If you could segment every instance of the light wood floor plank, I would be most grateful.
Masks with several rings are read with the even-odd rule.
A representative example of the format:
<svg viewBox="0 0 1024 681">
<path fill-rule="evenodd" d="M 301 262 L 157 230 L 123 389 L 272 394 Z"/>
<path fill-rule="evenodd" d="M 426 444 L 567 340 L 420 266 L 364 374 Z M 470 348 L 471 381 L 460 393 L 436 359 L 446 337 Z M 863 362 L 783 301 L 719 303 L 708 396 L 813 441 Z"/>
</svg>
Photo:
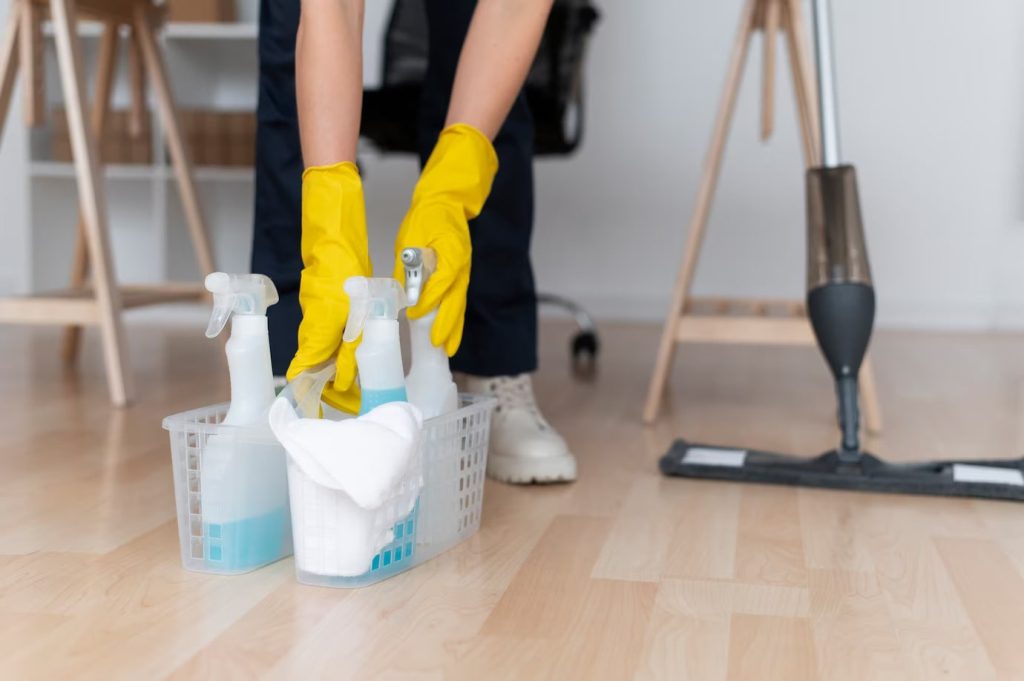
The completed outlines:
<svg viewBox="0 0 1024 681">
<path fill-rule="evenodd" d="M 677 480 L 683 495 L 677 523 L 671 535 L 664 571 L 665 577 L 702 579 L 707 578 L 730 579 L 734 576 L 739 509 L 744 492 L 738 486 L 714 482 L 704 483 L 688 480 Z"/>
<path fill-rule="evenodd" d="M 688 491 L 653 473 L 639 477 L 633 484 L 629 495 L 619 513 L 599 556 L 592 575 L 596 578 L 629 580 L 657 583 L 666 571 L 666 565 L 671 545 L 669 540 L 681 519 L 680 506 Z"/>
<path fill-rule="evenodd" d="M 735 681 L 751 679 L 789 681 L 813 680 L 819 678 L 810 623 L 807 618 L 792 618 L 738 614 L 731 618 L 731 636 L 728 657 L 728 680 Z"/>
<path fill-rule="evenodd" d="M 737 538 L 735 576 L 739 581 L 792 586 L 805 586 L 807 582 L 807 572 L 801 528 L 802 519 L 797 500 L 798 490 L 779 486 L 756 485 L 744 490 L 740 511 L 740 517 Z"/>
<path fill-rule="evenodd" d="M 1020 615 L 1024 610 L 1024 581 L 1004 552 L 990 540 L 941 538 L 935 540 L 940 555 L 951 575 L 972 623 L 988 653 L 991 662 L 1000 676 L 1008 678 L 1024 678 L 1024 650 L 1021 645 L 1024 635 L 1024 620 Z"/>
<path fill-rule="evenodd" d="M 579 516 L 558 516 L 535 547 L 497 604 L 481 630 L 483 635 L 516 636 L 525 638 L 557 636 L 567 631 L 584 602 L 587 584 L 600 549 L 607 537 L 610 523 L 605 520 Z M 536 593 L 558 594 L 558 598 L 531 598 Z"/>
<path fill-rule="evenodd" d="M 906 679 L 912 674 L 893 621 L 888 611 L 885 597 L 874 574 L 836 570 L 813 570 L 810 575 L 811 587 L 811 611 L 818 662 L 822 672 L 828 679 Z"/>
</svg>

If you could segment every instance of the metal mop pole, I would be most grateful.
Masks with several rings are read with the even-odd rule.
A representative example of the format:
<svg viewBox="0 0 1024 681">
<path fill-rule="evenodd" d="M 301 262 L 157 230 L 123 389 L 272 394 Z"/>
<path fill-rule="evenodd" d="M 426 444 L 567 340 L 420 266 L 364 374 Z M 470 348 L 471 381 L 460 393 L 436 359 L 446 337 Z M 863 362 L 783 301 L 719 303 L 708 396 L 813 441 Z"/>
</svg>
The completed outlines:
<svg viewBox="0 0 1024 681">
<path fill-rule="evenodd" d="M 820 159 L 823 167 L 833 168 L 839 166 L 841 157 L 838 127 L 838 111 L 836 95 L 836 82 L 833 52 L 830 0 L 812 0 L 814 44 L 818 79 L 818 97 L 822 159 Z"/>
</svg>

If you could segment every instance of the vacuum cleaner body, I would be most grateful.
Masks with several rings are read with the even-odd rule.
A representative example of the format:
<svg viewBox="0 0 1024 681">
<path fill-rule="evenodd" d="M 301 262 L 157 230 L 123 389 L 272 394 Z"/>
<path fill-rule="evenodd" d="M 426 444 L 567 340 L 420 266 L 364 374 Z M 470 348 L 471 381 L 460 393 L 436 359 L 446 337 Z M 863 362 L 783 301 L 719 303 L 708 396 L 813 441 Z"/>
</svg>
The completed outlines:
<svg viewBox="0 0 1024 681">
<path fill-rule="evenodd" d="M 891 464 L 862 451 L 859 436 L 858 374 L 870 341 L 875 311 L 875 297 L 868 260 L 855 169 L 839 162 L 839 152 L 828 0 L 813 0 L 821 133 L 822 165 L 808 170 L 806 186 L 808 235 L 807 312 L 815 337 L 835 381 L 840 439 L 837 448 L 810 459 L 760 451 L 694 444 L 678 439 L 660 461 L 660 470 L 667 475 L 698 478 L 884 492 L 1024 500 L 1024 460 L 955 461 Z"/>
</svg>

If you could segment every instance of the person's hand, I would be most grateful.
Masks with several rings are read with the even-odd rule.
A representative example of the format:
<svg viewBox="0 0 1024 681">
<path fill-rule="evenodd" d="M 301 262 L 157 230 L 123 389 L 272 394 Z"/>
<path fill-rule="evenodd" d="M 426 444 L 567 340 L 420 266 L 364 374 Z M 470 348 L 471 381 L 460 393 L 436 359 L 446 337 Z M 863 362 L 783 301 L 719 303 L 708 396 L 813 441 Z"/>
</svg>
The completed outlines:
<svg viewBox="0 0 1024 681">
<path fill-rule="evenodd" d="M 301 250 L 304 267 L 301 277 L 299 299 L 303 314 L 298 333 L 298 350 L 287 371 L 287 378 L 291 380 L 303 371 L 334 360 L 337 370 L 334 381 L 325 388 L 322 399 L 332 406 L 352 414 L 359 411 L 361 397 L 356 377 L 355 349 L 359 342 L 343 343 L 342 337 L 349 310 L 349 300 L 344 291 L 345 280 L 353 276 L 372 276 L 368 248 L 364 197 L 358 170 L 352 162 L 306 168 L 302 180 L 302 213 Z"/>
<path fill-rule="evenodd" d="M 396 237 L 394 277 L 405 285 L 405 275 L 401 255 L 404 249 L 412 247 L 435 249 L 438 267 L 427 282 L 417 304 L 406 311 L 409 319 L 417 319 L 437 308 L 438 313 L 431 330 L 431 343 L 444 348 L 449 356 L 454 355 L 460 345 L 463 331 L 472 252 L 468 222 L 479 214 L 489 193 L 498 167 L 497 156 L 489 139 L 473 126 L 459 123 L 448 127 L 441 134 L 414 190 L 410 207 Z"/>
</svg>

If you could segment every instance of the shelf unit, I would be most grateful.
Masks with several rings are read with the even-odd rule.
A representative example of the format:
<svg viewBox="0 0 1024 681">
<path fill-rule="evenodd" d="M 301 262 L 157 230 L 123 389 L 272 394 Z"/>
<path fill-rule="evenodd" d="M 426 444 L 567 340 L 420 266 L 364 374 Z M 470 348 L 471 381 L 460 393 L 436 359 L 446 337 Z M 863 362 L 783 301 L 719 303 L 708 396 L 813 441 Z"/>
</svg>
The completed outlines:
<svg viewBox="0 0 1024 681">
<path fill-rule="evenodd" d="M 163 38 L 170 40 L 255 40 L 258 36 L 258 25 L 252 21 L 241 21 L 230 23 L 168 23 L 163 31 Z M 102 23 L 93 21 L 82 21 L 79 26 L 78 33 L 81 38 L 86 39 L 100 38 L 102 31 Z M 52 37 L 52 25 L 48 22 L 43 24 L 43 33 L 47 38 Z"/>
<path fill-rule="evenodd" d="M 116 273 L 122 283 L 142 284 L 194 279 L 197 275 L 160 125 L 152 125 L 152 164 L 111 164 L 104 168 Z M 181 109 L 252 110 L 256 106 L 258 78 L 256 0 L 238 0 L 238 23 L 168 23 L 160 34 L 173 90 Z M 14 107 L 9 128 L 21 127 L 26 138 L 27 224 L 28 268 L 12 286 L 20 292 L 62 288 L 67 286 L 77 211 L 73 164 L 52 160 L 52 109 L 61 104 L 51 26 L 45 26 L 48 122 L 39 129 L 25 131 Z M 195 176 L 218 267 L 232 272 L 249 270 L 253 193 L 252 168 L 195 166 Z M 85 21 L 79 25 L 88 83 L 92 86 L 102 24 Z M 128 68 L 122 56 L 114 88 L 114 108 L 127 108 L 130 96 Z M 155 116 L 155 107 L 149 102 L 150 114 Z"/>
</svg>

